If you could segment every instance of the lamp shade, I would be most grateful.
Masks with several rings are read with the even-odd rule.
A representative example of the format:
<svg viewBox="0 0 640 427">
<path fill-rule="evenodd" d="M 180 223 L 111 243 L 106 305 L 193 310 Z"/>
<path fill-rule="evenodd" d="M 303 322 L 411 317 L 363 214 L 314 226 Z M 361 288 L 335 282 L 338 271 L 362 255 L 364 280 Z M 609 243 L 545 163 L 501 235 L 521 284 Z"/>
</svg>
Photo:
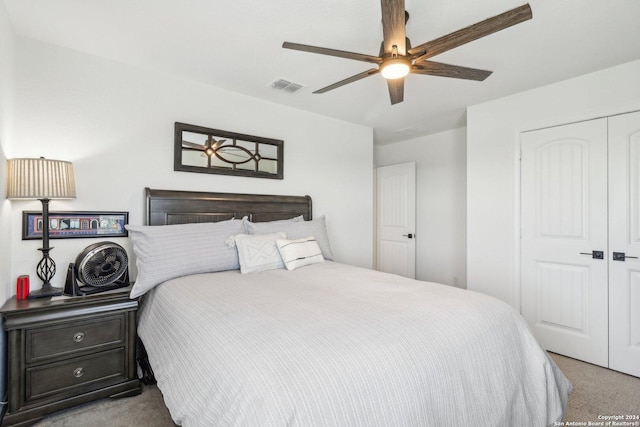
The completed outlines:
<svg viewBox="0 0 640 427">
<path fill-rule="evenodd" d="M 67 199 L 76 197 L 75 183 L 72 162 L 46 159 L 42 158 L 30 158 L 8 159 L 7 164 L 7 187 L 6 198 L 11 199 Z"/>
</svg>

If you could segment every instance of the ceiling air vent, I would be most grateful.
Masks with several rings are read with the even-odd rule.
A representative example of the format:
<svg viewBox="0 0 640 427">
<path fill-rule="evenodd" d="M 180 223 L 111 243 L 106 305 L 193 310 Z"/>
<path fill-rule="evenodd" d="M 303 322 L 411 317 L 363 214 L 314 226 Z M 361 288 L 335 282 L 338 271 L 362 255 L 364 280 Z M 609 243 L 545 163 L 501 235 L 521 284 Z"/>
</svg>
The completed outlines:
<svg viewBox="0 0 640 427">
<path fill-rule="evenodd" d="M 271 87 L 277 90 L 292 94 L 304 87 L 303 85 L 297 84 L 281 78 L 279 78 L 271 83 Z"/>
</svg>

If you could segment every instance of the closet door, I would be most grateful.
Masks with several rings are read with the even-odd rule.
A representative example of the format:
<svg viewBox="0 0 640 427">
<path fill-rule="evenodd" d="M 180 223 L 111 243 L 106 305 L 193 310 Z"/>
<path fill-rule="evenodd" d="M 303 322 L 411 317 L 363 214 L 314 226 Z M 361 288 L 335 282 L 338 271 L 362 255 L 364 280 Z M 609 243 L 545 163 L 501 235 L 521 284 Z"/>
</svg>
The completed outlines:
<svg viewBox="0 0 640 427">
<path fill-rule="evenodd" d="M 609 206 L 610 228 L 609 245 L 611 253 L 609 260 L 610 277 L 609 286 L 609 322 L 610 368 L 640 377 L 640 112 L 636 112 L 609 118 Z"/>
<path fill-rule="evenodd" d="M 608 366 L 607 177 L 607 119 L 590 121 L 523 133 L 521 139 L 521 310 L 538 340 L 545 349 L 602 366 Z"/>
</svg>

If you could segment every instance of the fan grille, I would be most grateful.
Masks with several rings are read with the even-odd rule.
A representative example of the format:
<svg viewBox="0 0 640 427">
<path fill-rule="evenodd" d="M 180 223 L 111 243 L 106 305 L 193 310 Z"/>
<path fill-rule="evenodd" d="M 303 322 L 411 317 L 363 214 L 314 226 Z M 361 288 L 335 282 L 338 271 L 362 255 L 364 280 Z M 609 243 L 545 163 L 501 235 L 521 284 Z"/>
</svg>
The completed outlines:
<svg viewBox="0 0 640 427">
<path fill-rule="evenodd" d="M 83 253 L 79 255 L 77 264 L 78 268 L 78 280 L 86 285 L 99 287 L 111 285 L 122 277 L 126 272 L 128 264 L 128 259 L 125 249 L 115 243 L 107 242 L 109 243 L 98 244 L 88 247 Z"/>
</svg>

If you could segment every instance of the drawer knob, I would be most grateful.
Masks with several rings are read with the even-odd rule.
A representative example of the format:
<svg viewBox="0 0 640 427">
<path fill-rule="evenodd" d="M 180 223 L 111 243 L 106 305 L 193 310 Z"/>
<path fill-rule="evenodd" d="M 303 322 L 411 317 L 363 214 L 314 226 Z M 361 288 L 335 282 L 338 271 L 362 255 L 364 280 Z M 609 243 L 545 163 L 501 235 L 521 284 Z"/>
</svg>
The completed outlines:
<svg viewBox="0 0 640 427">
<path fill-rule="evenodd" d="M 74 334 L 73 339 L 75 342 L 79 343 L 83 341 L 85 337 L 85 333 L 83 332 L 78 332 Z"/>
<path fill-rule="evenodd" d="M 83 376 L 84 374 L 84 368 L 80 367 L 78 368 L 76 368 L 73 373 L 74 377 L 79 378 Z"/>
</svg>

